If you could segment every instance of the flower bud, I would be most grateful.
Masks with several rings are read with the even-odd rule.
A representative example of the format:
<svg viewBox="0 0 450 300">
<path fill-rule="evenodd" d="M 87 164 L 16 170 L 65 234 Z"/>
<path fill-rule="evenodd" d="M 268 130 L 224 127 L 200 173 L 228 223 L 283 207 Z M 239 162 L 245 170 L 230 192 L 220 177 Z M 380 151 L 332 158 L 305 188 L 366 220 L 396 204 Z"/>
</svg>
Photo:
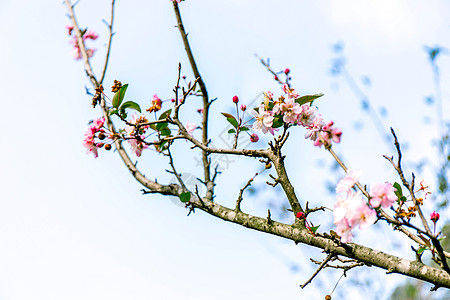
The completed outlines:
<svg viewBox="0 0 450 300">
<path fill-rule="evenodd" d="M 232 100 L 233 102 L 237 104 L 239 102 L 239 98 L 236 96 L 234 96 Z"/>
<path fill-rule="evenodd" d="M 243 103 L 240 107 L 241 110 L 244 111 L 246 110 L 246 105 L 244 104 Z"/>
<path fill-rule="evenodd" d="M 278 81 L 278 77 L 279 76 L 275 75 L 274 78 L 277 82 Z"/>
<path fill-rule="evenodd" d="M 302 212 L 298 212 L 296 215 L 296 217 L 300 219 L 305 217 L 303 216 L 306 215 Z"/>
<path fill-rule="evenodd" d="M 257 142 L 259 139 L 258 135 L 254 133 L 252 135 L 251 133 L 250 140 L 252 142 Z"/>
<path fill-rule="evenodd" d="M 287 67 L 284 71 L 284 72 L 286 75 L 290 73 L 290 69 L 288 68 Z"/>
<path fill-rule="evenodd" d="M 435 211 L 433 211 L 430 216 L 431 221 L 434 223 L 435 223 L 439 220 L 440 216 L 438 212 L 437 214 Z"/>
</svg>

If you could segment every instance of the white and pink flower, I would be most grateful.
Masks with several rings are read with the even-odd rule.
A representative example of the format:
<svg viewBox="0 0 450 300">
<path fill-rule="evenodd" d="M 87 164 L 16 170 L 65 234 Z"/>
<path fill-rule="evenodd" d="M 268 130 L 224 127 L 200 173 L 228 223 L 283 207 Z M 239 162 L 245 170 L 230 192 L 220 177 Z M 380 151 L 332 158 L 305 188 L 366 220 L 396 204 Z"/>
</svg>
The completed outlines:
<svg viewBox="0 0 450 300">
<path fill-rule="evenodd" d="M 288 100 L 280 105 L 280 109 L 281 113 L 283 116 L 283 121 L 287 123 L 296 123 L 299 115 L 301 113 L 302 109 L 298 103 L 297 103 L 292 99 L 288 99 Z"/>
<path fill-rule="evenodd" d="M 262 131 L 263 133 L 267 133 L 271 128 L 271 132 L 273 135 L 273 131 L 272 127 L 273 123 L 273 119 L 274 119 L 272 115 L 269 111 L 265 111 L 264 106 L 265 105 L 261 104 L 258 109 L 257 113 L 254 109 L 250 110 L 250 113 L 255 117 L 255 121 L 252 128 L 257 131 Z"/>
<path fill-rule="evenodd" d="M 197 128 L 197 124 L 189 121 L 187 121 L 185 125 L 185 127 L 189 135 L 192 135 L 193 131 Z"/>
</svg>

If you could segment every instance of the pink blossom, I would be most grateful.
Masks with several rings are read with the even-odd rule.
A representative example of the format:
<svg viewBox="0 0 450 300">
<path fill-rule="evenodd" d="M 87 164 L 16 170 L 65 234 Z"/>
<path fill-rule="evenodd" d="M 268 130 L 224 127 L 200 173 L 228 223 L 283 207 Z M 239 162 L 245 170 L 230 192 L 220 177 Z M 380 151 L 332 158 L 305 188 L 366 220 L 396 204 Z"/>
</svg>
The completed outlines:
<svg viewBox="0 0 450 300">
<path fill-rule="evenodd" d="M 342 132 L 343 131 L 339 128 L 333 128 L 330 133 L 331 133 L 330 135 L 332 140 L 336 143 L 340 143 Z"/>
<path fill-rule="evenodd" d="M 95 135 L 96 131 L 96 130 L 92 125 L 87 128 L 82 142 L 83 146 L 87 149 L 87 154 L 92 153 L 96 159 L 98 156 L 97 147 L 94 142 Z"/>
<path fill-rule="evenodd" d="M 377 216 L 375 210 L 369 207 L 365 201 L 364 201 L 360 192 L 353 192 L 349 190 L 345 197 L 338 195 L 336 203 L 335 203 L 333 212 L 334 218 L 334 223 L 337 227 L 337 232 L 341 237 L 341 242 L 347 242 L 351 241 L 352 234 L 351 233 L 351 229 L 359 225 L 359 229 L 364 229 L 375 223 Z"/>
<path fill-rule="evenodd" d="M 370 193 L 370 197 L 371 197 L 369 201 L 371 206 L 375 208 L 379 207 L 380 205 L 384 208 L 386 208 L 390 207 L 394 204 L 397 199 L 397 197 L 394 193 L 396 190 L 391 183 L 385 182 L 387 183 L 376 183 L 371 185 Z"/>
<path fill-rule="evenodd" d="M 254 133 L 250 135 L 250 141 L 253 142 L 257 142 L 259 139 L 258 135 L 255 133 Z"/>
<path fill-rule="evenodd" d="M 306 127 L 312 125 L 313 122 L 315 118 L 315 113 L 317 109 L 316 107 L 311 107 L 309 103 L 305 104 L 304 103 L 301 107 L 301 112 L 299 113 L 298 120 L 297 119 L 298 124 L 303 126 Z"/>
<path fill-rule="evenodd" d="M 197 124 L 189 121 L 187 121 L 185 125 L 185 127 L 189 135 L 192 135 L 193 131 L 197 128 Z"/>
<path fill-rule="evenodd" d="M 78 47 L 74 47 L 71 52 L 72 57 L 77 60 L 81 59 L 81 53 L 79 48 Z"/>
<path fill-rule="evenodd" d="M 298 103 L 297 103 L 292 99 L 288 99 L 286 102 L 281 104 L 280 108 L 281 112 L 283 115 L 283 121 L 287 123 L 293 123 L 297 122 L 298 115 L 301 113 L 302 109 Z"/>
<path fill-rule="evenodd" d="M 245 104 L 242 104 L 240 107 L 241 110 L 244 111 L 245 111 L 247 107 L 246 106 Z"/>
<path fill-rule="evenodd" d="M 308 138 L 314 141 L 316 141 L 318 137 L 318 133 L 322 128 L 324 124 L 323 121 L 323 116 L 320 114 L 318 114 L 314 119 L 311 125 L 308 126 L 308 130 L 305 136 L 305 138 Z"/>
<path fill-rule="evenodd" d="M 370 208 L 362 198 L 360 195 L 358 198 L 353 200 L 350 205 L 347 219 L 352 225 L 353 228 L 358 224 L 360 229 L 366 229 L 375 222 L 377 217 L 374 209 Z"/>
<path fill-rule="evenodd" d="M 254 109 L 250 110 L 250 112 L 255 118 L 256 119 L 254 123 L 252 128 L 257 131 L 262 131 L 263 133 L 267 133 L 272 126 L 273 124 L 273 117 L 270 112 L 264 110 L 264 106 L 265 105 L 261 104 L 257 113 Z"/>
<path fill-rule="evenodd" d="M 342 221 L 342 220 L 346 218 L 350 201 L 350 199 L 349 195 L 345 196 L 337 195 L 337 200 L 334 206 L 333 213 L 334 218 L 334 222 L 335 224 Z M 350 194 L 354 196 L 354 193 Z"/>
<path fill-rule="evenodd" d="M 282 90 L 286 93 L 288 94 L 288 98 L 291 99 L 289 98 L 294 98 L 294 99 L 299 97 L 300 95 L 297 93 L 296 93 L 294 89 L 290 88 L 289 87 L 287 84 L 283 84 L 282 86 Z"/>
<path fill-rule="evenodd" d="M 341 242 L 346 243 L 351 242 L 352 240 L 353 235 L 351 230 L 352 228 L 346 219 L 343 219 L 343 220 L 337 223 L 334 224 L 338 227 L 336 227 L 336 232 L 341 238 Z"/>
<path fill-rule="evenodd" d="M 97 131 L 99 131 L 102 126 L 103 128 L 103 126 L 105 122 L 105 121 L 104 117 L 96 119 L 95 119 L 92 124 L 93 128 Z"/>
<path fill-rule="evenodd" d="M 133 152 L 134 152 L 137 157 L 140 157 L 144 149 L 148 148 L 148 145 L 134 138 L 132 139 L 128 139 L 128 141 L 130 145 Z M 144 136 L 140 136 L 141 140 L 142 139 L 146 138 Z"/>
<path fill-rule="evenodd" d="M 353 170 L 349 169 L 348 171 L 347 169 L 347 176 L 341 179 L 338 183 L 336 187 L 336 193 L 340 193 L 345 191 L 349 191 L 355 184 L 359 179 L 362 174 L 362 170 Z"/>
<path fill-rule="evenodd" d="M 98 34 L 95 32 L 91 30 L 87 30 L 85 34 L 83 35 L 83 39 L 86 40 L 88 39 L 95 40 L 98 38 Z"/>
</svg>

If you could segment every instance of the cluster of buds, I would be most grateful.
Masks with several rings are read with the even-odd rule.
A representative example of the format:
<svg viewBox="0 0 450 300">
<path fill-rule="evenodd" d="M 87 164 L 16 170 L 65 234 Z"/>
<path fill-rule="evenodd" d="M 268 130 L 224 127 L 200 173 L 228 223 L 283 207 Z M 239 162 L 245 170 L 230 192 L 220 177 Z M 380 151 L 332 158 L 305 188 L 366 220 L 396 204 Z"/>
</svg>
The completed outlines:
<svg viewBox="0 0 450 300">
<path fill-rule="evenodd" d="M 97 88 L 95 88 L 96 93 L 95 94 L 92 100 L 92 104 L 94 108 L 95 108 L 98 103 L 100 103 L 101 99 L 101 94 L 102 96 L 103 90 L 104 90 L 102 85 L 101 85 Z"/>
<path fill-rule="evenodd" d="M 122 87 L 122 83 L 120 81 L 116 80 L 114 80 L 114 83 L 112 87 L 111 88 L 113 93 L 115 93 L 119 91 Z"/>
<path fill-rule="evenodd" d="M 74 59 L 78 60 L 82 58 L 80 48 L 80 46 L 78 42 L 76 34 L 73 34 L 74 27 L 71 25 L 67 25 L 66 28 L 68 31 L 68 35 L 72 37 L 69 43 L 73 45 L 73 50 L 72 48 L 71 54 Z M 95 40 L 98 38 L 98 34 L 91 30 L 86 30 L 82 31 L 82 36 L 83 42 L 90 39 L 91 40 Z M 96 50 L 95 48 L 86 48 L 86 52 L 89 58 L 93 56 Z"/>
<path fill-rule="evenodd" d="M 418 210 L 419 206 L 424 204 L 424 201 L 430 193 L 427 185 L 426 187 L 423 179 L 420 183 L 420 189 L 418 189 L 415 193 L 421 192 L 421 191 L 425 194 L 424 198 L 418 197 L 415 197 L 415 202 L 417 203 L 412 203 L 412 205 L 407 206 L 406 204 L 408 200 L 407 199 L 407 198 L 401 195 L 401 191 L 399 195 L 398 193 L 399 198 L 397 202 L 398 202 L 398 206 L 395 210 L 396 214 L 395 217 L 398 218 L 405 218 L 409 221 L 412 218 L 416 217 L 416 211 Z M 403 208 L 406 206 L 408 208 Z"/>
</svg>

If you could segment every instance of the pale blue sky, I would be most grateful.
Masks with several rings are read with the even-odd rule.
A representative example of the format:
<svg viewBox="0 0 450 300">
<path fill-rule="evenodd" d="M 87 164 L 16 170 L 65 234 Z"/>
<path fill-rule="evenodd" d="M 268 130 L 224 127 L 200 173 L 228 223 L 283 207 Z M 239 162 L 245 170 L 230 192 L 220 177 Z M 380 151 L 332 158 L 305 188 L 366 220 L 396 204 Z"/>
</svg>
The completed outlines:
<svg viewBox="0 0 450 300">
<path fill-rule="evenodd" d="M 3 104 L 0 167 L 0 299 L 305 299 L 331 290 L 340 274 L 330 270 L 319 275 L 317 282 L 303 290 L 298 287 L 314 270 L 307 257 L 322 258 L 320 252 L 217 220 L 199 211 L 188 218 L 185 210 L 162 196 L 143 196 L 115 153 L 101 151 L 98 160 L 86 155 L 80 141 L 88 121 L 100 114 L 90 106 L 91 99 L 84 94 L 84 85 L 89 86 L 81 62 L 72 60 L 65 26 L 69 23 L 62 1 L 4 1 L 0 1 L 0 84 Z M 236 95 L 248 103 L 263 90 L 281 91 L 254 56 L 270 57 L 274 68 L 291 68 L 294 86 L 302 94 L 323 92 L 325 96 L 317 104 L 321 113 L 344 131 L 342 143 L 336 147 L 350 167 L 364 170 L 364 182 L 392 180 L 395 176 L 381 156 L 392 151 L 380 139 L 367 116 L 359 108 L 359 102 L 342 79 L 329 77 L 332 44 L 343 40 L 350 71 L 360 83 L 361 75 L 369 75 L 373 84 L 365 90 L 375 107 L 386 106 L 390 113 L 384 125 L 394 127 L 401 138 L 410 143 L 409 159 L 413 161 L 433 151 L 428 142 L 435 136 L 435 124 L 423 125 L 422 116 L 435 117 L 434 109 L 424 104 L 423 97 L 433 93 L 432 76 L 422 45 L 450 47 L 450 3 L 446 1 L 210 1 L 188 0 L 180 5 L 191 43 L 211 97 L 219 97 L 212 110 L 211 133 L 220 145 L 220 134 L 228 125 L 219 112 L 231 109 L 231 96 Z M 118 1 L 113 48 L 105 86 L 116 79 L 129 83 L 128 96 L 145 106 L 156 92 L 163 98 L 171 98 L 179 60 L 190 77 L 170 1 Z M 332 206 L 334 198 L 326 193 L 322 178 L 332 178 L 327 167 L 318 167 L 318 160 L 331 164 L 331 157 L 304 140 L 302 129 L 296 127 L 287 146 L 288 171 L 302 200 Z M 99 40 L 90 44 L 99 49 L 92 60 L 98 75 L 103 59 L 107 30 L 100 20 L 109 16 L 109 1 L 81 0 L 76 9 L 79 24 L 101 33 Z M 232 157 L 232 162 L 218 180 L 217 202 L 233 206 L 239 190 L 258 168 L 257 162 Z M 166 167 L 165 160 L 148 151 L 139 162 L 145 174 L 167 182 L 171 176 L 158 171 Z M 355 239 L 411 259 L 413 254 L 391 245 L 378 245 L 369 233 L 359 232 Z M 450 56 L 442 56 L 439 63 L 442 68 L 444 111 L 448 111 Z M 248 212 L 266 214 L 266 199 L 250 198 L 242 204 Z M 199 171 L 194 160 L 176 159 L 180 171 L 194 173 Z M 390 275 L 389 280 L 376 283 L 376 288 L 395 285 L 400 276 Z M 363 131 L 353 131 L 354 120 L 365 121 Z M 185 112 L 181 118 L 198 122 L 196 113 Z M 280 198 L 277 194 L 266 192 L 260 198 Z M 299 265 L 300 272 L 291 272 L 290 261 Z M 380 234 L 385 227 L 378 225 L 371 233 Z M 368 271 L 377 276 L 384 273 L 373 268 Z M 431 171 L 422 175 L 432 183 Z M 188 145 L 177 154 L 188 155 Z M 189 106 L 194 112 L 198 104 L 193 103 Z M 350 283 L 340 282 L 341 289 Z M 258 145 L 264 147 L 264 138 Z"/>
</svg>

